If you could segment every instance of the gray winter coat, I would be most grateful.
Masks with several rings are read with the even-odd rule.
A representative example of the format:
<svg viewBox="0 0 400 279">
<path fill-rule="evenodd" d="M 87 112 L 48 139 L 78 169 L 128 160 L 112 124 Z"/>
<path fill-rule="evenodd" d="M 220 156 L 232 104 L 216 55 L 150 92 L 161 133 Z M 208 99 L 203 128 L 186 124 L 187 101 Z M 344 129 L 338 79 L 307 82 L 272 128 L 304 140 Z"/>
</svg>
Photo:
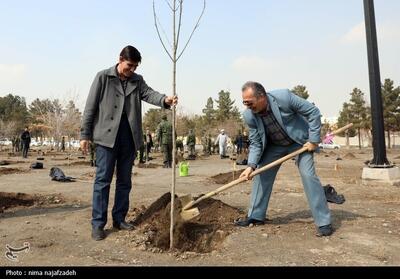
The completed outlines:
<svg viewBox="0 0 400 279">
<path fill-rule="evenodd" d="M 126 98 L 116 70 L 116 65 L 110 68 L 99 72 L 96 76 L 92 84 L 86 103 L 81 126 L 81 140 L 90 140 L 97 144 L 112 148 L 115 142 L 124 106 L 125 99 L 128 103 L 126 105 L 127 114 L 136 149 L 143 145 L 142 123 L 141 102 L 142 100 L 146 102 L 160 107 L 169 108 L 165 103 L 166 96 L 155 91 L 147 85 L 142 76 L 135 74 L 129 79 L 126 90 Z"/>
</svg>

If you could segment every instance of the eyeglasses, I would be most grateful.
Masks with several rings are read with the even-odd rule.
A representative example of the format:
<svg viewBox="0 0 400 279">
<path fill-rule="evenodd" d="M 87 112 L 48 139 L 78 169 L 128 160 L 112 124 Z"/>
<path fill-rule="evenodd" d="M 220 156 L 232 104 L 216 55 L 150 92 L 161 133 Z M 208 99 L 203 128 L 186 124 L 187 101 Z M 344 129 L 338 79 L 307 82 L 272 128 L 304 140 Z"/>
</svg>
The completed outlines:
<svg viewBox="0 0 400 279">
<path fill-rule="evenodd" d="M 254 103 L 254 101 L 243 100 L 242 104 L 243 102 L 243 105 L 248 106 L 252 106 Z"/>
</svg>

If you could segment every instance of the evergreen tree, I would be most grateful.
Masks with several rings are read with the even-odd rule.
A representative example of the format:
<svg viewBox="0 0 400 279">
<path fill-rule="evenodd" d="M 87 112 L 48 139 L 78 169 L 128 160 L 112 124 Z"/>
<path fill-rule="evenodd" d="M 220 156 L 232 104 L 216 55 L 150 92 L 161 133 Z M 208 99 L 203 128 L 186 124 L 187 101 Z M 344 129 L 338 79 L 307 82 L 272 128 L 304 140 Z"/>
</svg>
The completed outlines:
<svg viewBox="0 0 400 279">
<path fill-rule="evenodd" d="M 25 98 L 15 95 L 9 94 L 3 97 L 0 97 L 0 120 L 4 123 L 14 122 L 14 131 L 11 133 L 17 134 L 26 126 L 28 125 L 28 115 Z M 11 134 L 7 136 L 12 136 Z"/>
<path fill-rule="evenodd" d="M 354 124 L 353 128 L 349 130 L 347 134 L 354 137 L 355 131 L 357 131 L 359 142 L 359 148 L 361 148 L 361 129 L 370 129 L 370 121 L 369 110 L 366 104 L 364 97 L 364 93 L 358 88 L 354 88 L 352 93 L 350 94 L 351 98 L 349 103 L 344 103 L 341 111 L 339 116 L 338 123 L 339 126 L 343 126 L 349 123 L 353 123 Z"/>
<path fill-rule="evenodd" d="M 223 90 L 219 92 L 219 97 L 216 101 L 218 105 L 218 108 L 216 112 L 216 119 L 221 122 L 225 120 L 234 118 L 239 120 L 240 119 L 240 115 L 239 111 L 234 105 L 235 101 L 232 101 L 230 97 L 230 93 L 231 92 Z"/>
<path fill-rule="evenodd" d="M 399 101 L 400 87 L 395 88 L 393 81 L 389 79 L 385 79 L 384 83 L 382 86 L 382 98 L 383 108 L 384 126 L 387 133 L 388 141 L 388 148 L 392 147 L 391 146 L 390 132 L 400 130 L 398 125 L 400 116 L 400 111 L 399 107 L 400 103 Z"/>
<path fill-rule="evenodd" d="M 216 112 L 214 108 L 214 103 L 212 97 L 209 97 L 207 100 L 207 102 L 206 107 L 201 111 L 203 112 L 205 121 L 212 123 L 215 119 L 215 114 Z"/>
<path fill-rule="evenodd" d="M 306 90 L 306 86 L 302 85 L 298 85 L 294 87 L 291 91 L 298 96 L 304 99 L 308 99 L 309 98 L 309 94 L 307 88 Z"/>
</svg>

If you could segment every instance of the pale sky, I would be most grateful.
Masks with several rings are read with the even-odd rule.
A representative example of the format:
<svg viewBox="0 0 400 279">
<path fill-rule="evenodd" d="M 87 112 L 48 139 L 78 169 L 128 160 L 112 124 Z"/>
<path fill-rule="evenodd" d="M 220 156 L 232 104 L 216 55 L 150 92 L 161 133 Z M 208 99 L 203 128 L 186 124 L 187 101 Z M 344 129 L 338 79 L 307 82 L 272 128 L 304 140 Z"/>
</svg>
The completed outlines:
<svg viewBox="0 0 400 279">
<path fill-rule="evenodd" d="M 369 90 L 363 6 L 363 0 L 208 0 L 205 14 L 190 44 L 178 64 L 177 88 L 180 99 L 180 109 L 189 114 L 198 113 L 204 108 L 208 97 L 216 99 L 220 90 L 229 90 L 241 111 L 241 85 L 249 80 L 259 81 L 269 90 L 281 88 L 292 88 L 298 84 L 306 84 L 312 100 L 326 117 L 336 116 L 354 87 L 358 87 L 365 92 L 369 103 Z M 28 104 L 35 98 L 75 99 L 79 108 L 83 109 L 90 86 L 96 73 L 115 64 L 122 48 L 129 44 L 134 45 L 142 53 L 143 61 L 137 71 L 153 89 L 169 95 L 172 91 L 172 65 L 159 42 L 154 26 L 151 0 L 132 0 L 108 1 L 102 0 L 70 1 L 30 0 L 11 1 L 0 0 L 0 97 L 10 93 L 25 97 Z M 400 85 L 400 0 L 375 0 L 382 81 L 386 78 L 394 79 L 396 86 Z M 200 12 L 202 0 L 189 0 L 185 1 L 181 43 L 185 41 Z M 160 18 L 167 35 L 171 33 L 171 17 L 164 0 L 156 0 Z M 145 105 L 145 109 L 153 106 Z"/>
</svg>

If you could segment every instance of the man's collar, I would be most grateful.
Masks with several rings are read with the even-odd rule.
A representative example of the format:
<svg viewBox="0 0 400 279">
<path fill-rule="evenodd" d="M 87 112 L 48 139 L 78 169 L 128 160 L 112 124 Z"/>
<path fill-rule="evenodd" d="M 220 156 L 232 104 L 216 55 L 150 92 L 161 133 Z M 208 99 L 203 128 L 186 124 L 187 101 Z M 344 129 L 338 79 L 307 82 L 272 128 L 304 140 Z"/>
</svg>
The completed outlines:
<svg viewBox="0 0 400 279">
<path fill-rule="evenodd" d="M 117 71 L 118 62 L 117 64 L 111 67 L 106 71 L 106 75 L 109 76 L 119 78 L 119 75 Z M 133 75 L 133 76 L 128 79 L 130 81 L 135 81 L 140 80 L 139 75 L 138 76 L 135 72 Z"/>
<path fill-rule="evenodd" d="M 266 106 L 265 110 L 257 114 L 260 116 L 264 116 L 268 115 L 271 111 L 271 109 L 268 98 L 266 95 Z"/>
</svg>

